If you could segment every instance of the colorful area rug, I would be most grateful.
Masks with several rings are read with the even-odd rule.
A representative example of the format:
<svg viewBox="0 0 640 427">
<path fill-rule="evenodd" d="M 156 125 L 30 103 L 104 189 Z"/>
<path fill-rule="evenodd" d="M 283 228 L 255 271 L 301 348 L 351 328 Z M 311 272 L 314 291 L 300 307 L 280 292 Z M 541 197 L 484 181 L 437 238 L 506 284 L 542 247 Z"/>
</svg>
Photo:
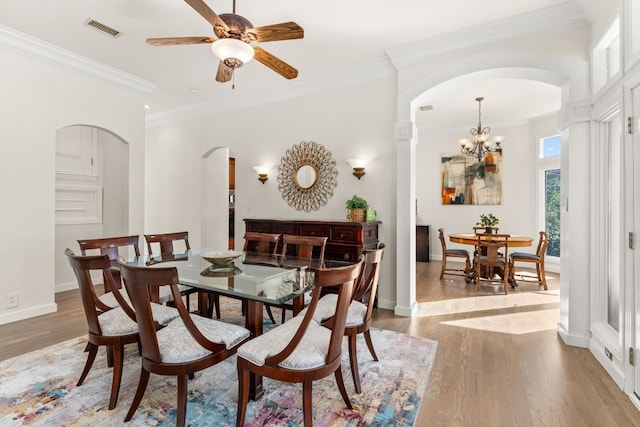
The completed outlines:
<svg viewBox="0 0 640 427">
<path fill-rule="evenodd" d="M 86 339 L 81 337 L 18 357 L 0 362 L 0 426 L 116 426 L 175 426 L 176 377 L 163 377 L 152 374 L 143 400 L 131 422 L 125 424 L 123 420 L 135 393 L 140 369 L 140 360 L 135 345 L 128 346 L 124 366 L 123 380 L 117 407 L 111 411 L 107 409 L 110 391 L 111 369 L 106 367 L 106 354 L 102 348 L 84 384 L 79 387 L 75 385 L 86 360 L 84 350 Z M 346 343 L 343 348 L 343 375 L 354 409 L 345 409 L 333 375 L 313 383 L 314 426 L 411 426 L 415 424 L 419 406 L 427 383 L 437 345 L 435 341 L 375 328 L 371 334 L 380 362 L 373 361 L 363 340 L 359 336 L 358 353 L 363 393 L 358 395 L 353 390 Z M 237 391 L 236 357 L 234 356 L 221 363 L 198 373 L 188 384 L 187 426 L 234 426 L 236 419 Z M 264 378 L 265 395 L 258 401 L 249 403 L 246 426 L 298 426 L 302 424 L 302 385 L 277 382 Z"/>
</svg>

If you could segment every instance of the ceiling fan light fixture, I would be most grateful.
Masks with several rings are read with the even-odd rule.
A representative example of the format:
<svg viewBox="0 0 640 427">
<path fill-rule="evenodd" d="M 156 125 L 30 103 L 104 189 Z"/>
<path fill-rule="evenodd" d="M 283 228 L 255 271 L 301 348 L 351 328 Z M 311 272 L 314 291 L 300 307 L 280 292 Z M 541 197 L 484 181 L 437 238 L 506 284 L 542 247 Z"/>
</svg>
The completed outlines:
<svg viewBox="0 0 640 427">
<path fill-rule="evenodd" d="M 213 54 L 227 65 L 233 68 L 237 68 L 241 66 L 252 59 L 254 55 L 254 49 L 248 44 L 239 40 L 231 38 L 220 39 L 212 43 L 211 47 Z"/>
</svg>

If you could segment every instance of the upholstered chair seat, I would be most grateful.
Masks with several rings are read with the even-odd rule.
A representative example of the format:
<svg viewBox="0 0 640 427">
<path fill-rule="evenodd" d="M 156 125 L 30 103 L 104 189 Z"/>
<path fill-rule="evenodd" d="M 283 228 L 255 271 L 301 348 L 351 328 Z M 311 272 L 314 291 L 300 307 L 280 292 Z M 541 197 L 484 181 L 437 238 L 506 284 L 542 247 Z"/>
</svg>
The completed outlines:
<svg viewBox="0 0 640 427">
<path fill-rule="evenodd" d="M 202 358 L 213 353 L 200 345 L 192 336 L 188 331 L 182 319 L 178 318 L 173 321 L 166 327 L 156 332 L 157 336 L 161 359 L 163 363 L 184 363 Z M 227 349 L 230 349 L 249 337 L 249 331 L 243 327 L 207 318 L 197 315 L 190 315 L 191 318 L 196 326 L 207 339 L 215 343 L 224 344 Z"/>
<path fill-rule="evenodd" d="M 173 320 L 180 316 L 176 308 L 156 303 L 151 303 L 151 306 L 154 320 L 158 322 L 161 325 L 166 325 Z M 118 308 L 119 304 L 115 297 L 114 293 L 110 292 L 100 296 L 99 300 L 107 306 L 111 308 Z M 122 297 L 131 308 L 132 306 L 130 299 L 125 292 L 121 292 Z M 121 309 L 118 311 L 126 316 L 126 314 Z M 104 314 L 110 313 L 114 310 L 110 310 Z M 109 316 L 116 316 L 114 313 Z M 123 319 L 122 323 L 127 323 Z M 137 325 L 136 327 L 136 333 L 137 331 Z"/>
<path fill-rule="evenodd" d="M 331 331 L 321 326 L 315 322 L 311 322 L 300 343 L 292 353 L 277 366 L 294 370 L 305 370 L 325 365 L 331 335 Z M 288 345 L 296 333 L 304 316 L 296 316 L 278 327 L 249 341 L 238 349 L 237 355 L 259 366 L 263 366 L 267 358 L 279 353 Z"/>
<path fill-rule="evenodd" d="M 313 318 L 314 321 L 320 324 L 334 316 L 337 300 L 337 294 L 326 294 L 318 302 Z M 350 303 L 347 314 L 346 325 L 347 327 L 361 324 L 365 321 L 365 317 L 367 313 L 367 305 L 355 300 Z M 307 308 L 305 308 L 295 317 L 302 317 L 305 315 Z"/>
<path fill-rule="evenodd" d="M 519 259 L 535 261 L 540 261 L 540 256 L 534 254 L 522 252 L 513 252 L 511 255 L 512 259 Z"/>
</svg>

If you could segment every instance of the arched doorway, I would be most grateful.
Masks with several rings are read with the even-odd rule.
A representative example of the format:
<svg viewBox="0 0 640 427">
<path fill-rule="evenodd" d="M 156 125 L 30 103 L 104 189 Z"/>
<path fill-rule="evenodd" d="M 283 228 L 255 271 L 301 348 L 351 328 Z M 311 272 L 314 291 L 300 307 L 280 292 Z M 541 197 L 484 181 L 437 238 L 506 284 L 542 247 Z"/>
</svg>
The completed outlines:
<svg viewBox="0 0 640 427">
<path fill-rule="evenodd" d="M 568 140 L 573 139 L 589 143 L 589 117 L 581 113 L 583 104 L 588 105 L 589 90 L 588 69 L 587 63 L 570 57 L 559 61 L 546 54 L 519 55 L 499 53 L 494 55 L 489 54 L 482 57 L 465 57 L 431 73 L 423 73 L 421 78 L 399 93 L 396 131 L 398 180 L 397 225 L 396 314 L 414 316 L 417 310 L 415 269 L 416 183 L 416 145 L 419 139 L 414 125 L 416 111 L 422 104 L 421 96 L 428 90 L 457 78 L 466 79 L 495 78 L 512 78 L 538 81 L 560 87 L 562 96 L 559 120 L 562 131 L 563 157 L 563 168 L 571 171 L 568 182 L 588 182 L 588 171 L 581 166 L 588 163 L 588 150 L 580 149 L 577 144 L 570 145 Z M 561 291 L 561 319 L 557 330 L 567 340 L 582 343 L 588 335 L 588 310 L 584 310 L 589 298 L 588 293 L 570 289 L 569 280 L 588 283 L 588 276 L 568 259 L 569 251 L 577 259 L 588 259 L 588 242 L 579 236 L 587 235 L 589 220 L 576 214 L 588 210 L 588 188 L 571 187 L 563 182 L 564 196 L 570 188 L 576 195 L 567 201 L 561 216 L 565 236 L 572 232 L 573 237 L 569 244 L 563 239 L 562 266 Z M 576 306 L 576 310 L 569 310 L 569 301 Z M 577 213 L 569 219 L 569 211 Z"/>
</svg>

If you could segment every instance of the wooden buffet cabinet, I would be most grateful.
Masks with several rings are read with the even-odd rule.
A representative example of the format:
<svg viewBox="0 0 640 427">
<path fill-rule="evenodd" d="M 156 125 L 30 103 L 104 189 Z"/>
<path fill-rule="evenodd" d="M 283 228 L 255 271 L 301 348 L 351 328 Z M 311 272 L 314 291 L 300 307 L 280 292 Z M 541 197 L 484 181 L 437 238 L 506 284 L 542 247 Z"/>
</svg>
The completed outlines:
<svg viewBox="0 0 640 427">
<path fill-rule="evenodd" d="M 381 221 L 369 222 L 325 221 L 278 219 L 244 219 L 246 232 L 256 232 L 310 236 L 320 236 L 328 238 L 325 250 L 325 258 L 334 260 L 355 261 L 364 250 L 376 248 L 379 242 L 378 235 L 378 226 Z"/>
</svg>

